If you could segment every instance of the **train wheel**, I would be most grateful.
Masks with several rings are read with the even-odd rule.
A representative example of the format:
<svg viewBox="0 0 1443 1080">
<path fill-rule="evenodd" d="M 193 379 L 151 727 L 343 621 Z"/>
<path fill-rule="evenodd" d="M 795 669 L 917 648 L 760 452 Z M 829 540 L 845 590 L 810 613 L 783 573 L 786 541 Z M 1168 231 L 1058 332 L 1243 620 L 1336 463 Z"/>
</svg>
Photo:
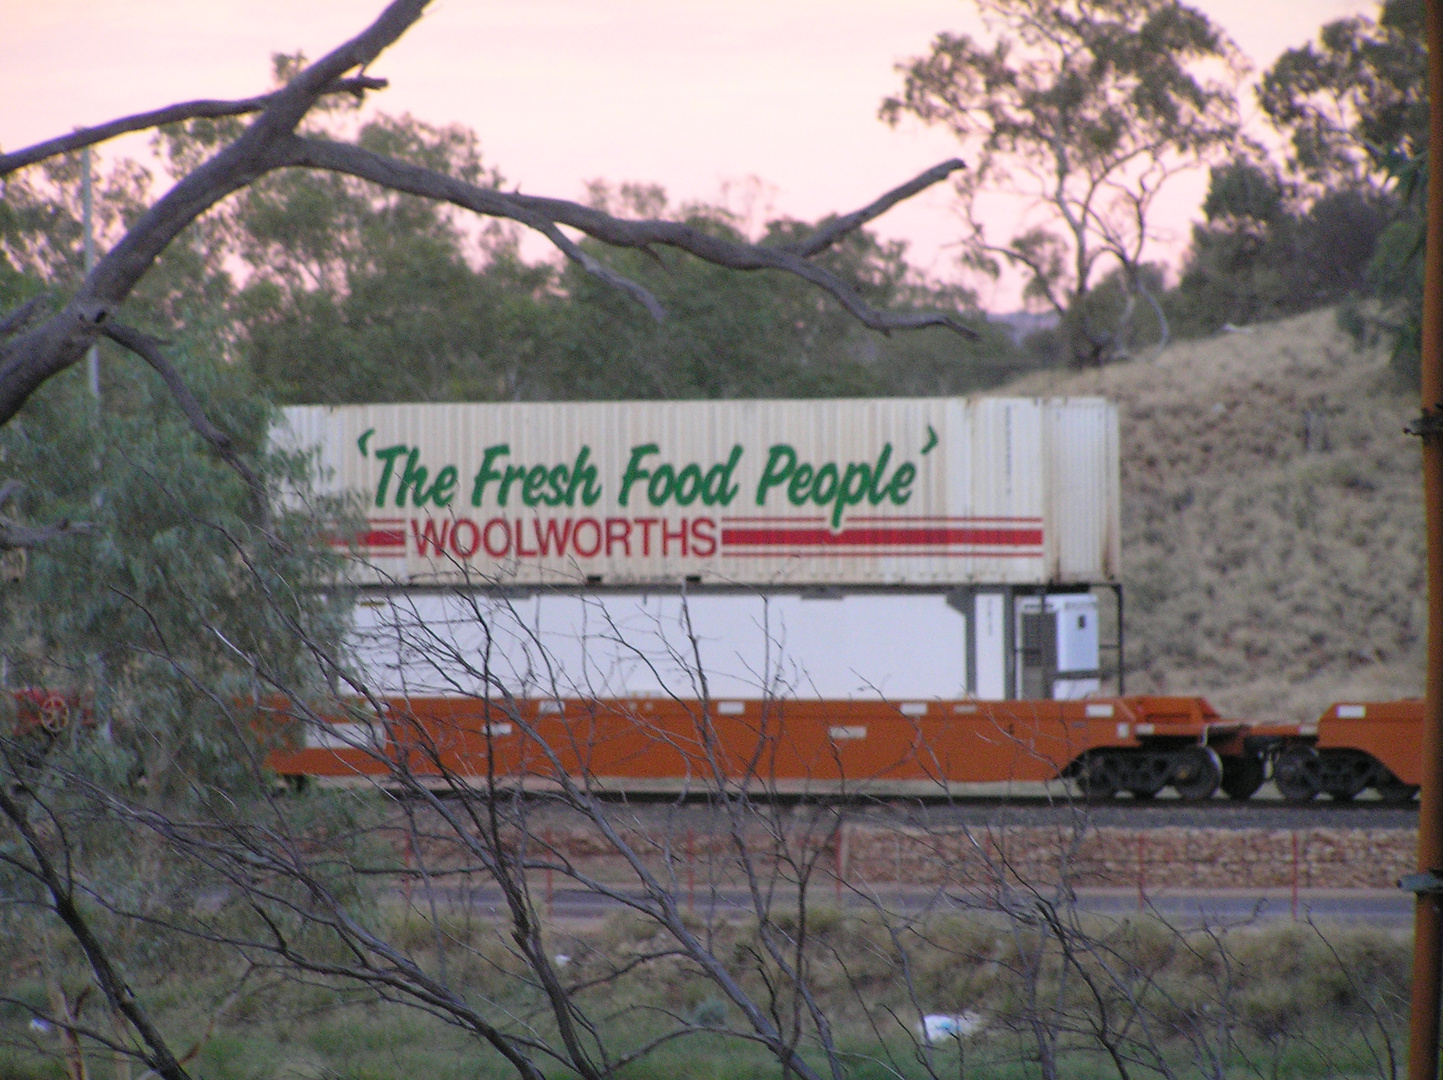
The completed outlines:
<svg viewBox="0 0 1443 1080">
<path fill-rule="evenodd" d="M 1138 800 L 1148 800 L 1153 798 L 1167 785 L 1171 770 L 1171 761 L 1166 754 L 1155 752 L 1141 752 L 1112 757 L 1120 767 L 1119 787 Z"/>
<path fill-rule="evenodd" d="M 1120 767 L 1112 754 L 1093 752 L 1080 762 L 1076 775 L 1077 781 L 1083 795 L 1089 802 L 1105 801 L 1112 798 L 1118 790 L 1120 782 Z"/>
<path fill-rule="evenodd" d="M 67 726 L 70 718 L 70 711 L 68 702 L 61 695 L 52 693 L 46 696 L 41 702 L 39 708 L 41 725 L 48 733 L 57 734 Z"/>
<path fill-rule="evenodd" d="M 1181 799 L 1189 801 L 1198 801 L 1208 799 L 1217 791 L 1223 775 L 1222 763 L 1216 752 L 1209 747 L 1201 746 L 1190 746 L 1174 753 L 1170 782 Z"/>
<path fill-rule="evenodd" d="M 1321 764 L 1318 753 L 1314 748 L 1306 746 L 1296 746 L 1284 750 L 1278 757 L 1274 765 L 1273 778 L 1279 792 L 1286 801 L 1299 803 L 1309 801 L 1316 797 L 1322 789 Z"/>
<path fill-rule="evenodd" d="M 1378 766 L 1372 756 L 1362 752 L 1345 750 L 1330 750 L 1320 753 L 1320 778 L 1323 791 L 1333 800 L 1341 802 L 1351 801 L 1372 782 Z"/>
<path fill-rule="evenodd" d="M 1390 805 L 1407 805 L 1418 795 L 1419 786 L 1406 784 L 1385 767 L 1380 767 L 1380 775 L 1375 777 L 1373 786 L 1382 801 Z"/>
<path fill-rule="evenodd" d="M 1223 758 L 1221 788 L 1228 797 L 1236 801 L 1243 801 L 1248 799 L 1259 790 L 1265 779 L 1265 766 L 1262 758 L 1259 754 L 1244 753 Z"/>
</svg>

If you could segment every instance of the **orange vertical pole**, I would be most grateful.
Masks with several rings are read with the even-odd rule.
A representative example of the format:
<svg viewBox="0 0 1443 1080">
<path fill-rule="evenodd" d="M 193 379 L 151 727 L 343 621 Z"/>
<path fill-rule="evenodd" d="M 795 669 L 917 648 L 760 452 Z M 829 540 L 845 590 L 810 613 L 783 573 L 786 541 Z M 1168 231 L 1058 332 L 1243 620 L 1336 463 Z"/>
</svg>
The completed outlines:
<svg viewBox="0 0 1443 1080">
<path fill-rule="evenodd" d="M 1420 876 L 1415 905 L 1413 974 L 1410 1016 L 1409 1080 L 1437 1080 L 1439 1071 L 1440 988 L 1443 984 L 1443 897 L 1427 883 L 1443 872 L 1443 160 L 1443 12 L 1443 0 L 1426 0 L 1426 29 L 1428 61 L 1427 87 L 1430 107 L 1427 221 L 1422 329 L 1421 417 L 1415 428 L 1422 440 L 1422 463 L 1427 544 L 1428 643 L 1423 742 L 1422 796 L 1419 819 L 1418 870 Z"/>
</svg>

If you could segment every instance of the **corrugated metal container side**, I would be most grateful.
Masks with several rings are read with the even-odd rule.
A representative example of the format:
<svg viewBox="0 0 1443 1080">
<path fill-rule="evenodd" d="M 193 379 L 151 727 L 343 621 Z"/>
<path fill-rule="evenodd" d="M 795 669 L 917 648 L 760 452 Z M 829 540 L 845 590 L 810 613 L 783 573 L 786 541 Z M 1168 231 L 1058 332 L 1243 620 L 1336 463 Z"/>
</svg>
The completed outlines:
<svg viewBox="0 0 1443 1080">
<path fill-rule="evenodd" d="M 276 444 L 317 453 L 321 492 L 355 494 L 368 523 L 356 539 L 359 580 L 402 584 L 481 583 L 653 586 L 693 583 L 781 588 L 820 585 L 893 586 L 1107 583 L 1119 576 L 1119 464 L 1116 408 L 1104 399 L 918 399 L 305 406 L 285 409 Z"/>
<path fill-rule="evenodd" d="M 1042 430 L 1046 446 L 1044 457 L 1052 473 L 1045 482 L 1050 496 L 1049 520 L 1062 526 L 1051 530 L 1048 557 L 1052 580 L 1066 582 L 1089 580 L 1110 581 L 1120 578 L 1120 456 L 1115 406 L 1103 399 L 1054 401 L 1045 402 Z M 1101 569 L 1102 576 L 1094 579 L 1087 576 Z"/>
</svg>

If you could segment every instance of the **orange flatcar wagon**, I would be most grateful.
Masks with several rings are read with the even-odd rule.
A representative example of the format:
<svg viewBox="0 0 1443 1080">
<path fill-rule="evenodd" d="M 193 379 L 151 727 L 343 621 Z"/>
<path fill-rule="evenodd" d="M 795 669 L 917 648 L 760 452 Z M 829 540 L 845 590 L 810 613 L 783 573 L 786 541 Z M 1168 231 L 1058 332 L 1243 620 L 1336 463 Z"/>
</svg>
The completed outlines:
<svg viewBox="0 0 1443 1080">
<path fill-rule="evenodd" d="M 742 787 L 773 795 L 832 794 L 936 795 L 960 791 L 964 785 L 1074 779 L 1089 797 L 1104 798 L 1123 791 L 1144 799 L 1170 786 L 1186 799 L 1207 799 L 1221 787 L 1235 798 L 1248 798 L 1264 780 L 1262 758 L 1247 746 L 1245 725 L 1224 720 L 1201 698 L 1137 696 L 1073 701 L 887 701 L 721 700 L 706 703 L 665 698 L 526 700 L 509 707 L 468 698 L 391 699 L 382 718 L 357 712 L 308 727 L 303 746 L 274 753 L 270 764 L 280 774 L 337 783 L 381 780 L 400 767 L 428 782 L 533 787 L 556 785 L 565 777 L 605 790 L 660 793 Z"/>
</svg>

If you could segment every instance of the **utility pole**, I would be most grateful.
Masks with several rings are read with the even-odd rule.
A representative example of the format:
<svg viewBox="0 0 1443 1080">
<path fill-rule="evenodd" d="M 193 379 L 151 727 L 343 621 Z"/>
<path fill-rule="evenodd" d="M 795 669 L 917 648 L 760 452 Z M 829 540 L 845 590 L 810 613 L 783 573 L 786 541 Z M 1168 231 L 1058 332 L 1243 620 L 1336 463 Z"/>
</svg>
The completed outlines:
<svg viewBox="0 0 1443 1080">
<path fill-rule="evenodd" d="M 1410 429 L 1421 438 L 1427 553 L 1428 641 L 1423 742 L 1422 798 L 1419 821 L 1418 872 L 1402 882 L 1416 893 L 1409 1052 L 1409 1080 L 1437 1080 L 1439 1074 L 1440 988 L 1443 984 L 1443 160 L 1443 0 L 1426 0 L 1427 82 L 1429 117 L 1427 212 L 1421 354 L 1421 416 Z"/>
<path fill-rule="evenodd" d="M 82 150 L 82 209 L 84 240 L 84 272 L 88 278 L 96 263 L 93 222 L 92 161 L 91 148 L 87 146 Z M 101 398 L 98 346 L 92 342 L 87 355 L 87 366 L 89 386 L 98 412 Z"/>
</svg>

